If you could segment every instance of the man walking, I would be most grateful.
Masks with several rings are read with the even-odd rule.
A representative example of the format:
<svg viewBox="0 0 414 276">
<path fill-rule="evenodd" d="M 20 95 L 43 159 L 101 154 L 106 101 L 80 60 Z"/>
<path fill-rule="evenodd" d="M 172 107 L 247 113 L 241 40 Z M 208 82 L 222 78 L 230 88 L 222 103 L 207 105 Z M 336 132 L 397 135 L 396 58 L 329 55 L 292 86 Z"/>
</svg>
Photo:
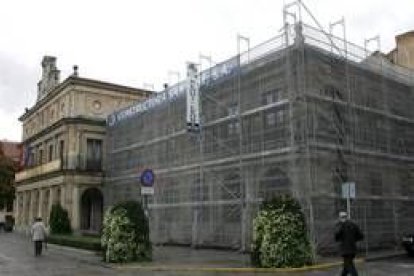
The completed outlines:
<svg viewBox="0 0 414 276">
<path fill-rule="evenodd" d="M 357 224 L 348 219 L 348 214 L 345 212 L 339 212 L 339 221 L 335 233 L 335 240 L 340 243 L 340 248 L 341 254 L 343 258 L 343 265 L 342 276 L 345 276 L 349 274 L 353 276 L 358 276 L 358 274 L 354 264 L 354 259 L 357 251 L 356 244 L 359 241 L 363 240 L 364 237 L 360 229 Z"/>
<path fill-rule="evenodd" d="M 32 239 L 34 243 L 34 248 L 35 256 L 40 256 L 42 252 L 42 244 L 46 237 L 46 228 L 43 222 L 42 223 L 42 218 L 38 217 L 40 218 L 36 218 L 34 223 L 31 228 L 31 233 Z"/>
</svg>

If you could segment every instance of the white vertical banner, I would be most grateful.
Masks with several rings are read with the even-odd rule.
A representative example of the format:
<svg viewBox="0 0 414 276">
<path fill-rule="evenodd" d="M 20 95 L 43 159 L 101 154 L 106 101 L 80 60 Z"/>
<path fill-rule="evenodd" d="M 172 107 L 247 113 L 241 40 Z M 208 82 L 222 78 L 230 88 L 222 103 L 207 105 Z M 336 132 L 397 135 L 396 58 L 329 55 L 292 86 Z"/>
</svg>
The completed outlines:
<svg viewBox="0 0 414 276">
<path fill-rule="evenodd" d="M 186 93 L 187 105 L 186 113 L 187 127 L 188 132 L 199 132 L 200 128 L 200 101 L 199 90 L 198 71 L 195 63 L 187 63 L 187 89 Z"/>
</svg>

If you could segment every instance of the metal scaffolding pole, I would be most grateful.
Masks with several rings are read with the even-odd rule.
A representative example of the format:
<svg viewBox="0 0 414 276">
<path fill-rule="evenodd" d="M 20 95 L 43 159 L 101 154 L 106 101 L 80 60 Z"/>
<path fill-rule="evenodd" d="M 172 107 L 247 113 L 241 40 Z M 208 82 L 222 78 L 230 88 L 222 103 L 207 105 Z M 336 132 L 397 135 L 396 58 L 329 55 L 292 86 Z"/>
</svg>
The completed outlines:
<svg viewBox="0 0 414 276">
<path fill-rule="evenodd" d="M 199 184 L 200 182 L 199 191 L 199 197 L 198 201 L 202 199 L 203 186 L 205 185 L 204 166 L 204 151 L 206 139 L 204 127 L 205 117 L 203 113 L 201 94 L 200 96 L 200 131 L 199 135 L 200 151 L 200 161 Z M 200 68 L 199 75 L 199 87 L 202 81 L 202 71 L 203 73 L 202 61 L 205 60 L 209 62 L 210 76 L 211 74 L 212 60 L 210 56 L 199 54 L 199 64 Z M 213 195 L 213 189 L 212 184 L 210 181 L 209 190 L 209 200 L 211 200 Z M 213 227 L 210 222 L 210 231 L 213 231 Z M 210 213 L 209 217 L 213 216 L 210 207 Z"/>
<path fill-rule="evenodd" d="M 175 82 L 174 81 L 172 78 L 174 75 L 176 78 L 176 83 L 178 84 L 180 82 L 181 76 L 179 72 L 177 71 L 170 70 L 169 72 L 168 70 L 168 84 L 171 85 Z"/>
<path fill-rule="evenodd" d="M 247 185 L 246 180 L 244 176 L 243 164 L 242 160 L 243 148 L 243 135 L 242 110 L 241 80 L 241 42 L 244 41 L 247 45 L 247 64 L 250 60 L 250 39 L 245 36 L 238 34 L 237 37 L 237 43 L 238 65 L 238 83 L 237 87 L 238 99 L 238 103 L 237 114 L 239 126 L 238 128 L 239 134 L 239 171 L 240 189 L 241 197 L 240 195 L 241 213 L 241 251 L 245 252 L 247 248 L 246 242 L 247 236 L 247 208 L 246 203 L 247 189 Z"/>
<path fill-rule="evenodd" d="M 368 45 L 372 42 L 376 42 L 377 44 L 377 50 L 380 51 L 381 51 L 381 45 L 380 36 L 378 35 L 371 38 L 367 39 L 364 40 L 364 45 L 365 57 L 368 57 Z"/>
</svg>

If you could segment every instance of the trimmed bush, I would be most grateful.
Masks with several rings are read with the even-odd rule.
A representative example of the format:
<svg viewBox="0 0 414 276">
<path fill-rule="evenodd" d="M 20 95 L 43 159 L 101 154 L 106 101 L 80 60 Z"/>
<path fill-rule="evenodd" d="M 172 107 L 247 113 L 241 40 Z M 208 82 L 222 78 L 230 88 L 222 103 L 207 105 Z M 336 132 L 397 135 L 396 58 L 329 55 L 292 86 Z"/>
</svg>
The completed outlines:
<svg viewBox="0 0 414 276">
<path fill-rule="evenodd" d="M 260 267 L 300 267 L 306 265 L 312 264 L 312 248 L 308 236 L 304 214 L 298 201 L 288 195 L 284 195 L 275 198 L 270 201 L 263 204 L 257 216 L 254 220 L 253 239 L 251 258 L 254 265 Z"/>
<path fill-rule="evenodd" d="M 56 244 L 66 246 L 83 249 L 95 251 L 101 251 L 101 246 L 100 237 L 84 236 L 61 235 L 60 235 L 52 235 L 48 237 L 48 243 Z"/>
<path fill-rule="evenodd" d="M 152 257 L 152 249 L 149 237 L 149 226 L 147 217 L 145 215 L 140 203 L 135 201 L 120 202 L 112 208 L 106 211 L 104 218 L 102 238 L 101 240 L 104 251 L 104 260 L 107 262 L 116 262 L 149 261 Z"/>
<path fill-rule="evenodd" d="M 66 210 L 59 204 L 57 203 L 52 205 L 52 207 L 50 215 L 50 228 L 51 234 L 68 234 L 72 233 L 72 229 L 71 228 L 67 210 Z"/>
</svg>

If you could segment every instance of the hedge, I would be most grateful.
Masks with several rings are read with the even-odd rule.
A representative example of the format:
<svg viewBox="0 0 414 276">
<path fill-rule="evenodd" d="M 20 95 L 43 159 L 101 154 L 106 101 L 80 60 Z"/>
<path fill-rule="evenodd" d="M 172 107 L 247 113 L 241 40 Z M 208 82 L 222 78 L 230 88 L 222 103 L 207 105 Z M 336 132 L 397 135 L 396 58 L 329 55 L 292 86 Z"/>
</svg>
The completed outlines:
<svg viewBox="0 0 414 276">
<path fill-rule="evenodd" d="M 305 217 L 298 201 L 289 195 L 277 196 L 269 202 L 265 202 L 262 206 L 257 216 L 254 220 L 253 239 L 251 258 L 254 265 L 260 267 L 299 267 L 312 264 L 312 248 L 307 229 Z"/>
<path fill-rule="evenodd" d="M 84 236 L 62 235 L 50 235 L 48 238 L 48 242 L 52 244 L 56 244 L 66 246 L 83 249 L 95 251 L 101 251 L 101 246 L 100 237 L 98 236 Z"/>
<path fill-rule="evenodd" d="M 101 241 L 104 253 L 104 260 L 107 262 L 123 263 L 137 261 L 150 261 L 152 258 L 152 246 L 149 237 L 149 226 L 148 219 L 145 214 L 140 202 L 134 201 L 128 201 L 124 202 L 121 202 L 106 211 L 104 218 L 103 228 Z"/>
<path fill-rule="evenodd" d="M 56 203 L 52 205 L 52 206 L 50 214 L 50 229 L 52 234 L 68 234 L 72 233 L 72 230 L 70 225 L 70 221 L 68 215 L 68 211 L 63 208 L 59 203 Z"/>
</svg>

